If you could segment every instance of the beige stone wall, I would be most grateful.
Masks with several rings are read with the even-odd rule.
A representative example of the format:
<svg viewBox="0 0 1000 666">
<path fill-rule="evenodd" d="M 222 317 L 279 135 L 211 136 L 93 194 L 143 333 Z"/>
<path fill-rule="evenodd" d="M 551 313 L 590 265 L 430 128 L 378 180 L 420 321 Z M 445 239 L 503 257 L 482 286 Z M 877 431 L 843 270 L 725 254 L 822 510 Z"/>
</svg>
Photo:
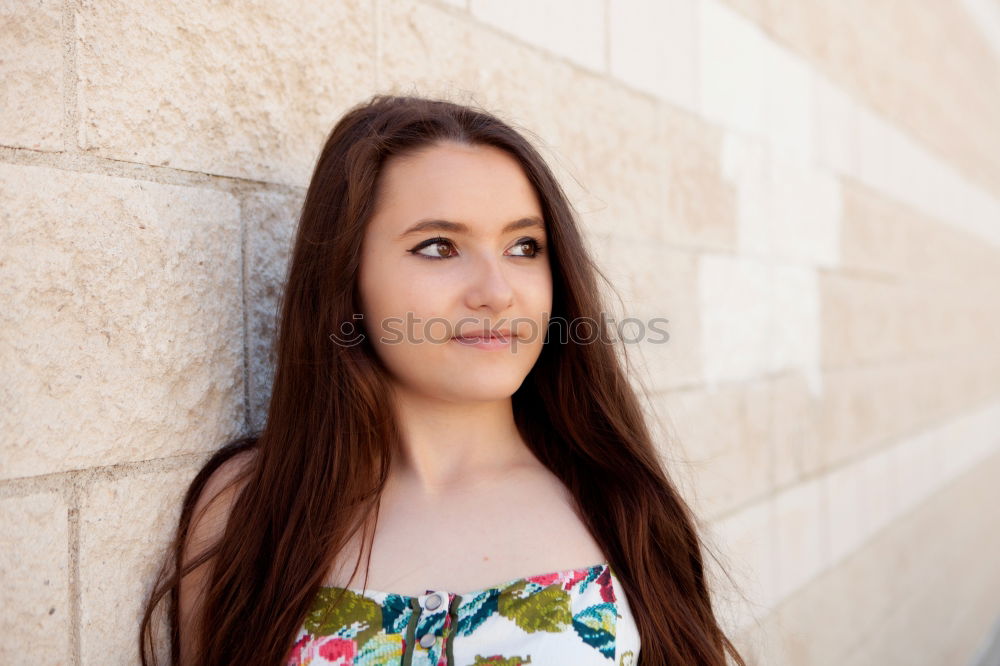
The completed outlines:
<svg viewBox="0 0 1000 666">
<path fill-rule="evenodd" d="M 377 91 L 415 92 L 482 104 L 525 129 L 557 170 L 628 315 L 669 318 L 670 344 L 633 347 L 637 385 L 646 393 L 668 463 L 705 522 L 705 537 L 738 588 L 711 566 L 720 613 L 752 664 L 969 664 L 1000 612 L 1000 349 L 1000 7 L 991 0 L 953 2 L 745 0 L 453 0 L 216 3 L 101 0 L 0 2 L 0 368 L 0 663 L 134 664 L 139 609 L 178 513 L 181 494 L 200 464 L 221 442 L 262 424 L 268 391 L 267 349 L 290 235 L 322 139 L 345 108 Z"/>
</svg>

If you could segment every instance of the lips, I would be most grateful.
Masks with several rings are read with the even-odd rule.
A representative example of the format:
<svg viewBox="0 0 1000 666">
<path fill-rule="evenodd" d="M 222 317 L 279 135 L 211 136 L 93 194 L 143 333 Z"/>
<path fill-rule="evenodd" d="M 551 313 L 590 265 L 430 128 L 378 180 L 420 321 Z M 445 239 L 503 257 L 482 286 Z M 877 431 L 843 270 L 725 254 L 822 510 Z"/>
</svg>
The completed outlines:
<svg viewBox="0 0 1000 666">
<path fill-rule="evenodd" d="M 505 342 L 514 337 L 509 329 L 496 330 L 471 332 L 454 336 L 456 339 L 472 341 L 479 340 L 487 340 L 494 339 L 501 340 Z"/>
</svg>

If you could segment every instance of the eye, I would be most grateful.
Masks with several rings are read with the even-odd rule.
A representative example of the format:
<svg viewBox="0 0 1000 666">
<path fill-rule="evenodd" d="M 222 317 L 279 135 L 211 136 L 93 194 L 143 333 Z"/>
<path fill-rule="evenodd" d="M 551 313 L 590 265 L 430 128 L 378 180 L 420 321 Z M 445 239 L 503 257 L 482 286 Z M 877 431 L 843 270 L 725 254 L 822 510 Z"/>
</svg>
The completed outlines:
<svg viewBox="0 0 1000 666">
<path fill-rule="evenodd" d="M 452 242 L 442 237 L 437 237 L 424 241 L 414 248 L 410 250 L 411 253 L 431 259 L 444 259 L 454 255 L 446 254 L 442 255 L 440 252 L 440 247 L 453 247 Z M 428 247 L 432 248 L 432 253 L 427 253 L 418 251 Z M 437 252 L 433 252 L 436 248 Z"/>
<path fill-rule="evenodd" d="M 454 251 L 454 246 L 451 240 L 441 237 L 436 237 L 423 241 L 408 252 L 433 260 L 445 259 L 458 255 Z M 528 258 L 534 258 L 541 254 L 544 247 L 536 238 L 527 237 L 519 240 L 512 248 L 515 252 L 512 256 Z M 429 252 L 420 251 L 426 248 L 430 248 Z M 442 249 L 440 248 L 450 248 L 451 251 Z"/>
<path fill-rule="evenodd" d="M 537 239 L 528 237 L 521 239 L 515 244 L 514 248 L 519 248 L 524 251 L 530 253 L 526 254 L 516 254 L 513 256 L 519 256 L 532 258 L 542 253 L 543 247 Z"/>
</svg>

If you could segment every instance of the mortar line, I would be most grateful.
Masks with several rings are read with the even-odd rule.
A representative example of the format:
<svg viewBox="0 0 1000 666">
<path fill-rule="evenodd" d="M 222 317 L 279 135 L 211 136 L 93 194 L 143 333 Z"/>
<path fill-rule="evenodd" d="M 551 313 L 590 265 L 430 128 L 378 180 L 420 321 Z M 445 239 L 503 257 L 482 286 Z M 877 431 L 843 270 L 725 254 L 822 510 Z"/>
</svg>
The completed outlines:
<svg viewBox="0 0 1000 666">
<path fill-rule="evenodd" d="M 4 479 L 0 480 L 0 499 L 22 497 L 41 492 L 65 492 L 66 485 L 74 482 L 85 485 L 96 479 L 112 481 L 136 474 L 159 472 L 163 473 L 186 468 L 193 463 L 202 464 L 215 450 L 199 450 L 158 458 L 130 461 L 124 461 L 85 467 Z"/>
<path fill-rule="evenodd" d="M 244 432 L 250 433 L 251 427 L 250 383 L 249 328 L 247 281 L 248 262 L 247 257 L 248 235 L 246 220 L 246 206 L 245 193 L 241 193 L 238 199 L 240 222 L 240 283 L 242 314 L 242 340 L 244 423 Z"/>
<path fill-rule="evenodd" d="M 69 532 L 69 586 L 70 608 L 70 655 L 72 663 L 78 666 L 82 663 L 82 637 L 81 624 L 82 609 L 79 556 L 80 536 L 80 505 L 81 493 L 79 477 L 74 473 L 69 476 L 68 482 L 69 488 L 69 510 L 68 514 Z"/>
<path fill-rule="evenodd" d="M 78 78 L 77 71 L 76 30 L 76 0 L 64 0 L 61 14 L 63 49 L 63 74 L 62 81 L 63 85 L 62 98 L 63 108 L 61 133 L 62 145 L 61 152 L 79 152 L 79 145 L 77 131 L 79 127 L 79 111 L 77 101 Z"/>
<path fill-rule="evenodd" d="M 21 147 L 0 145 L 0 164 L 47 167 L 64 171 L 186 187 L 196 187 L 234 194 L 239 187 L 252 187 L 256 190 L 274 192 L 290 196 L 302 196 L 307 187 L 288 183 L 257 180 L 248 177 L 209 173 L 98 156 L 85 153 L 57 153 Z"/>
</svg>

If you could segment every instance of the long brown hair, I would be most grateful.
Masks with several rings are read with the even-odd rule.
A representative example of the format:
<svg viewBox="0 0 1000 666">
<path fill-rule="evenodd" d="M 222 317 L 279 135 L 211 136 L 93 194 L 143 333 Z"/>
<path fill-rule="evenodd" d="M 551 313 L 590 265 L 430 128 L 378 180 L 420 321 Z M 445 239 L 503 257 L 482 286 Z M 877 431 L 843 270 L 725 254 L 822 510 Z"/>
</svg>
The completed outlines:
<svg viewBox="0 0 1000 666">
<path fill-rule="evenodd" d="M 727 651 L 741 666 L 745 664 L 716 621 L 708 589 L 696 519 L 664 470 L 636 393 L 629 381 L 606 322 L 597 277 L 607 280 L 589 256 L 568 199 L 542 157 L 523 135 L 490 113 L 461 104 L 412 96 L 377 95 L 349 110 L 333 128 L 317 161 L 301 212 L 281 302 L 274 356 L 275 374 L 266 422 L 261 433 L 231 442 L 210 459 L 188 488 L 174 544 L 147 603 L 139 634 L 143 665 L 156 660 L 150 617 L 167 592 L 172 662 L 179 660 L 177 599 L 180 578 L 211 557 L 215 562 L 206 584 L 197 639 L 200 665 L 280 663 L 287 659 L 295 636 L 335 556 L 376 510 L 400 434 L 387 403 L 389 376 L 366 338 L 356 345 L 334 344 L 330 334 L 348 330 L 358 309 L 357 279 L 363 234 L 375 207 L 378 177 L 387 160 L 444 141 L 498 147 L 514 157 L 537 192 L 548 232 L 553 291 L 552 321 L 597 321 L 600 338 L 579 344 L 546 342 L 534 367 L 512 397 L 516 425 L 533 454 L 563 482 L 576 501 L 579 514 L 619 577 L 642 637 L 639 664 L 725 666 Z M 221 538 L 182 569 L 182 551 L 196 502 L 212 472 L 236 453 L 255 450 Z"/>
</svg>

